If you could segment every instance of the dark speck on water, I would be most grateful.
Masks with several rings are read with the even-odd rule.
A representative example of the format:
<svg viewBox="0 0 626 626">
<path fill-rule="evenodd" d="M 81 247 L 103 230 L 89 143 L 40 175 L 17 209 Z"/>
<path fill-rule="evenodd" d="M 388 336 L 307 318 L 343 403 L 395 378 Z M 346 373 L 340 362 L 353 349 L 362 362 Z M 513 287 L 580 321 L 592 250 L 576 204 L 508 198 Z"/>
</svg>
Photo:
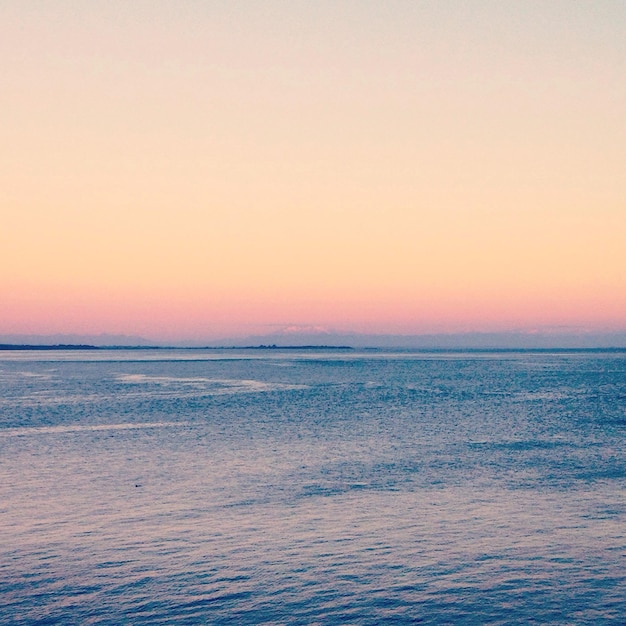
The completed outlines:
<svg viewBox="0 0 626 626">
<path fill-rule="evenodd" d="M 25 350 L 0 352 L 0 624 L 620 624 L 626 614 L 626 524 L 624 432 L 626 421 L 626 356 L 616 352 L 531 352 L 432 353 L 307 350 Z"/>
</svg>

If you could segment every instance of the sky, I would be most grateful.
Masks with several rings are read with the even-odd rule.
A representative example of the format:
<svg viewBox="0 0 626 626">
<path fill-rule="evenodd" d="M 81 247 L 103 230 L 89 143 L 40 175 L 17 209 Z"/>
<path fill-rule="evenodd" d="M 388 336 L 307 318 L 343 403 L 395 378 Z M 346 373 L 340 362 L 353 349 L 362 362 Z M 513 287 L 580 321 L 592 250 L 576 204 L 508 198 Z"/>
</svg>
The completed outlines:
<svg viewBox="0 0 626 626">
<path fill-rule="evenodd" d="M 289 330 L 401 334 L 477 332 L 573 328 L 596 332 L 626 329 L 626 3 L 621 0 L 516 0 L 395 0 L 133 1 L 3 0 L 0 7 L 0 333 L 124 333 L 164 340 L 216 338 Z"/>
</svg>

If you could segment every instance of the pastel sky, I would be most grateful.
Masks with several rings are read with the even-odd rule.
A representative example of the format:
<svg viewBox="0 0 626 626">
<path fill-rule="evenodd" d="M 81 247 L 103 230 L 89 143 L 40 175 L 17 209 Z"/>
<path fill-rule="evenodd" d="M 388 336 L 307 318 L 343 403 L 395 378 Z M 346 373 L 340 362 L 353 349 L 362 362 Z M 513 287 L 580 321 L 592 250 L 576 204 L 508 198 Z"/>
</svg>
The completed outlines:
<svg viewBox="0 0 626 626">
<path fill-rule="evenodd" d="M 162 339 L 223 337 L 273 331 L 284 326 L 376 333 L 458 332 L 571 327 L 598 330 L 626 328 L 626 3 L 622 0 L 394 0 L 132 1 L 7 0 L 0 3 L 0 333 L 127 333 Z"/>
</svg>

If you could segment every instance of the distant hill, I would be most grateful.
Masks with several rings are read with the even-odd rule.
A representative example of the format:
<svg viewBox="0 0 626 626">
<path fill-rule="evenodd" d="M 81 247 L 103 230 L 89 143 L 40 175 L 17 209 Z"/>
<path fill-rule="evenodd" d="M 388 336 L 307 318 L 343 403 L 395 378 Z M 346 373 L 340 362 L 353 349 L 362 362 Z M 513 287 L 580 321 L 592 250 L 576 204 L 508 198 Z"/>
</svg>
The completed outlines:
<svg viewBox="0 0 626 626">
<path fill-rule="evenodd" d="M 300 332 L 278 333 L 221 339 L 166 341 L 135 336 L 106 334 L 94 335 L 63 334 L 49 335 L 0 335 L 0 344 L 15 346 L 60 347 L 68 348 L 111 347 L 218 347 L 235 348 L 239 347 L 292 348 L 297 347 L 411 349 L 434 350 L 513 349 L 589 349 L 626 348 L 626 331 L 597 333 L 581 332 L 520 332 L 399 335 L 318 332 Z"/>
<path fill-rule="evenodd" d="M 609 333 L 555 332 L 532 333 L 526 332 L 492 333 L 466 333 L 415 335 L 377 335 L 371 334 L 299 333 L 260 335 L 206 342 L 207 346 L 239 347 L 265 345 L 271 345 L 287 347 L 304 345 L 333 347 L 348 346 L 356 348 L 433 349 L 562 349 L 626 348 L 626 331 Z"/>
</svg>

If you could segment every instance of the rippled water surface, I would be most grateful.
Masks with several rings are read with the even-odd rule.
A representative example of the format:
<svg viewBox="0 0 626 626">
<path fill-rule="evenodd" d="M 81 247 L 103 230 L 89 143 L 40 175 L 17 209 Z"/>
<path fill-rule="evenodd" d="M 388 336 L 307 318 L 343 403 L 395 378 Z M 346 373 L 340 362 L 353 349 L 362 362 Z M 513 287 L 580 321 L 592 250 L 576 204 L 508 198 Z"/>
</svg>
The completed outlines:
<svg viewBox="0 0 626 626">
<path fill-rule="evenodd" d="M 626 359 L 623 353 L 514 353 L 446 354 L 286 351 L 100 351 L 94 352 L 0 352 L 0 623 L 15 624 L 313 624 L 449 623 L 468 624 L 587 624 L 624 623 L 626 612 L 626 522 L 624 434 L 626 430 Z"/>
</svg>

